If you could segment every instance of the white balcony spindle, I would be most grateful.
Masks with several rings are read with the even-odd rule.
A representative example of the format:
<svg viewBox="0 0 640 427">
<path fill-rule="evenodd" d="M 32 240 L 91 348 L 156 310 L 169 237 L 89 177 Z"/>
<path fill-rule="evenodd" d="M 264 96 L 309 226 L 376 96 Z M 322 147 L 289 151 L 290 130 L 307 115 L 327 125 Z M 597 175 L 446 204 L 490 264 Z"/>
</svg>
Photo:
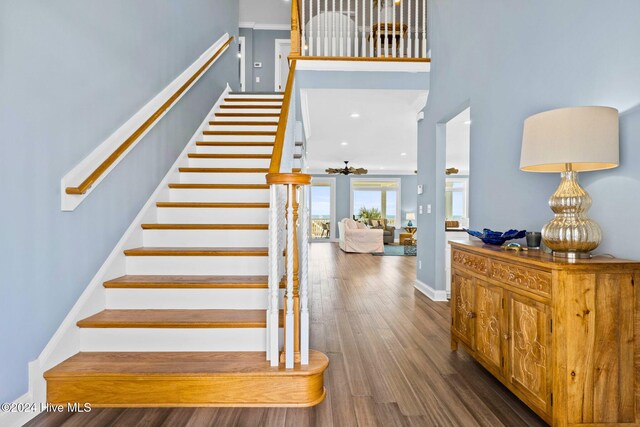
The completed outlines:
<svg viewBox="0 0 640 427">
<path fill-rule="evenodd" d="M 329 29 L 328 24 L 329 26 L 328 19 L 328 0 L 325 0 L 324 6 L 324 27 L 323 32 L 324 30 L 324 46 L 323 55 L 325 56 L 329 56 L 329 34 L 328 36 Z"/>
<path fill-rule="evenodd" d="M 338 18 L 338 24 L 340 28 L 339 47 L 339 53 L 340 57 L 345 55 L 344 46 L 345 39 L 344 28 L 344 22 L 343 17 L 344 19 L 343 10 L 343 0 L 339 0 L 339 12 L 340 14 Z"/>
<path fill-rule="evenodd" d="M 419 28 L 419 4 L 420 0 L 415 0 L 415 27 L 414 25 L 415 39 L 414 48 L 415 50 L 414 57 L 418 58 L 419 56 L 419 36 L 418 32 Z"/>
<path fill-rule="evenodd" d="M 403 9 L 404 1 L 400 1 L 400 29 L 399 56 L 402 57 L 404 56 L 404 13 Z"/>
<path fill-rule="evenodd" d="M 411 25 L 411 20 L 412 16 L 411 13 L 412 9 L 411 4 L 411 0 L 407 0 L 407 8 L 408 12 L 407 23 L 408 27 L 407 36 L 407 57 L 411 58 L 412 56 L 412 46 Z"/>
<path fill-rule="evenodd" d="M 268 326 L 267 329 L 267 360 L 270 360 L 270 366 L 278 366 L 279 362 L 279 276 L 279 253 L 278 248 L 279 244 L 278 209 L 278 193 L 276 185 L 270 187 L 270 208 L 269 213 L 270 217 L 269 226 L 269 277 L 268 281 L 269 285 L 269 297 L 267 315 Z"/>
<path fill-rule="evenodd" d="M 331 56 L 337 56 L 336 49 L 337 45 L 337 41 L 336 12 L 336 6 L 335 1 L 337 0 L 332 0 L 332 11 L 331 16 L 332 20 L 331 27 Z"/>
<path fill-rule="evenodd" d="M 287 258 L 286 303 L 285 330 L 285 367 L 289 369 L 294 368 L 294 279 L 293 275 L 294 271 L 294 257 L 293 252 L 295 251 L 294 234 L 294 208 L 293 204 L 294 198 L 294 184 L 287 184 L 287 225 L 286 229 L 287 237 L 287 244 L 286 248 Z"/>
<path fill-rule="evenodd" d="M 309 44 L 309 55 L 312 56 L 314 55 L 314 43 L 313 22 L 313 0 L 309 0 Z M 302 0 L 305 1 L 307 0 Z"/>
<path fill-rule="evenodd" d="M 381 46 L 380 42 L 381 34 L 381 1 L 378 1 L 377 6 L 378 4 L 377 11 L 377 37 L 376 41 L 377 49 L 377 57 L 381 56 Z"/>
<path fill-rule="evenodd" d="M 308 200 L 309 190 L 308 186 L 304 186 L 302 191 L 303 197 L 303 203 L 299 204 L 302 209 L 301 224 L 302 235 L 300 247 L 300 279 L 299 283 L 301 300 L 300 298 L 300 349 L 301 365 L 309 365 L 309 337 L 310 333 L 309 326 L 309 300 L 308 279 L 309 219 Z"/>
<path fill-rule="evenodd" d="M 392 26 L 393 24 L 392 31 L 392 57 L 396 57 L 397 46 L 396 45 L 396 8 L 394 3 L 393 7 L 392 20 Z"/>
<path fill-rule="evenodd" d="M 369 54 L 370 58 L 375 56 L 374 51 L 374 44 L 373 23 L 373 0 L 369 0 L 370 11 L 369 12 Z"/>
<path fill-rule="evenodd" d="M 422 58 L 427 58 L 427 22 L 426 24 L 427 17 L 426 12 L 427 8 L 427 4 L 426 0 L 422 0 L 422 21 L 423 19 L 422 26 Z"/>
<path fill-rule="evenodd" d="M 346 35 L 346 45 L 347 47 L 346 56 L 351 57 L 351 29 L 350 25 L 351 20 L 345 22 L 347 22 L 347 28 L 345 29 Z M 347 0 L 347 15 L 350 20 L 351 16 L 351 1 Z M 357 21 L 356 23 L 356 35 L 357 33 Z M 356 15 L 356 22 L 357 20 L 357 13 Z M 357 41 L 356 44 L 357 46 Z"/>
<path fill-rule="evenodd" d="M 308 43 L 307 45 L 306 36 L 306 29 L 305 8 L 306 0 L 301 0 L 302 5 L 301 12 L 301 20 L 302 22 L 300 23 L 301 27 L 301 55 L 303 56 L 307 55 Z"/>
<path fill-rule="evenodd" d="M 384 56 L 387 57 L 389 56 L 389 52 L 388 50 L 389 46 L 388 39 L 389 31 L 388 33 L 389 18 L 388 14 L 389 8 L 386 6 L 388 6 L 386 2 L 390 1 L 392 0 L 387 0 L 385 1 L 384 26 Z"/>
<path fill-rule="evenodd" d="M 317 0 L 317 12 L 316 16 L 318 29 L 317 30 L 317 35 L 316 40 L 317 38 L 316 49 L 316 55 L 318 56 L 322 56 L 321 49 L 321 37 L 320 26 L 321 28 L 320 21 L 321 0 Z"/>
<path fill-rule="evenodd" d="M 354 46 L 354 57 L 358 57 L 359 55 L 359 40 L 358 36 L 359 32 L 358 23 L 358 12 L 359 0 L 355 0 L 355 13 Z M 349 5 L 351 4 L 350 0 L 347 1 L 349 1 Z"/>
</svg>

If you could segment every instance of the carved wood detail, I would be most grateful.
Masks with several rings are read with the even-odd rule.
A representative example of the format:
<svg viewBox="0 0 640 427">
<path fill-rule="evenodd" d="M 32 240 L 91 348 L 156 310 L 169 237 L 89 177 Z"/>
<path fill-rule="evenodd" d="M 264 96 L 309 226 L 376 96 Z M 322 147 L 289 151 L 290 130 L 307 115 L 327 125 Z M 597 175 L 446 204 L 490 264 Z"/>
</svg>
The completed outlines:
<svg viewBox="0 0 640 427">
<path fill-rule="evenodd" d="M 499 370 L 502 368 L 502 355 L 501 342 L 502 336 L 501 315 L 502 293 L 501 289 L 484 283 L 478 280 L 476 303 L 478 312 L 478 320 L 476 326 L 476 349 L 479 354 Z"/>
<path fill-rule="evenodd" d="M 470 269 L 476 272 L 481 274 L 486 275 L 488 271 L 488 261 L 486 258 L 468 253 L 463 251 L 453 250 L 452 253 L 452 258 L 453 264 L 457 264 Z"/>
<path fill-rule="evenodd" d="M 473 325 L 473 321 L 475 316 L 474 309 L 474 289 L 472 279 L 454 273 L 452 282 L 452 286 L 455 287 L 455 299 L 453 302 L 453 327 L 462 340 L 470 346 L 473 346 L 473 338 L 474 334 Z"/>
<path fill-rule="evenodd" d="M 551 293 L 551 283 L 552 281 L 551 274 L 545 272 L 532 269 L 523 268 L 512 264 L 491 260 L 491 267 L 489 276 L 494 279 L 527 289 L 538 292 L 544 293 L 548 295 Z"/>
</svg>

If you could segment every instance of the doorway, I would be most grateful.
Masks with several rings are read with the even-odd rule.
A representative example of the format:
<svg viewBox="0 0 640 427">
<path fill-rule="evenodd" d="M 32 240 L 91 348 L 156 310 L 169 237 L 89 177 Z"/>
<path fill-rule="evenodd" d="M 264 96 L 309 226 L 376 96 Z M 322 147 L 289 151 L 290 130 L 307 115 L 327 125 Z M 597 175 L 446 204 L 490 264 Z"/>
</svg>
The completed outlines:
<svg viewBox="0 0 640 427">
<path fill-rule="evenodd" d="M 289 39 L 276 39 L 275 42 L 275 89 L 276 92 L 282 92 L 285 88 L 289 71 L 289 63 L 288 58 L 291 48 L 291 43 Z"/>
<path fill-rule="evenodd" d="M 470 108 L 468 107 L 445 123 L 446 172 L 444 198 L 446 243 L 450 240 L 468 239 L 468 235 L 463 229 L 469 227 L 470 216 L 469 211 L 470 156 L 471 130 L 472 125 Z M 451 245 L 445 243 L 445 279 L 447 296 L 451 291 Z"/>
<path fill-rule="evenodd" d="M 240 90 L 241 92 L 245 92 L 246 88 L 246 65 L 245 44 L 246 40 L 244 36 L 241 36 L 237 39 L 239 40 L 238 47 L 239 68 L 239 72 Z"/>
<path fill-rule="evenodd" d="M 311 227 L 309 235 L 311 240 L 316 242 L 323 241 L 335 241 L 336 237 L 336 207 L 335 200 L 336 178 L 319 178 L 313 177 L 311 185 L 309 199 L 310 227 Z"/>
</svg>

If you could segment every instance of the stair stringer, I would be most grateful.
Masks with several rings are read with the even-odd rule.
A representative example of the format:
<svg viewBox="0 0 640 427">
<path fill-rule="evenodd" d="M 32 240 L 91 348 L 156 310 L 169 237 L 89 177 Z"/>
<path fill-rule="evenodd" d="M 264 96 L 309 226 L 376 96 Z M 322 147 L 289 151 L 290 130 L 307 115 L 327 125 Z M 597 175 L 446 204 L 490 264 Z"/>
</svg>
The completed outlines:
<svg viewBox="0 0 640 427">
<path fill-rule="evenodd" d="M 25 395 L 30 402 L 35 403 L 46 402 L 46 382 L 43 376 L 44 372 L 60 363 L 66 359 L 81 351 L 81 333 L 76 323 L 80 320 L 107 308 L 106 299 L 106 290 L 103 286 L 104 282 L 126 274 L 126 264 L 124 252 L 126 248 L 143 246 L 143 231 L 140 224 L 156 221 L 156 202 L 168 199 L 169 191 L 168 186 L 169 182 L 174 182 L 178 176 L 178 168 L 188 166 L 188 159 L 187 154 L 195 148 L 196 142 L 205 130 L 209 129 L 209 122 L 224 102 L 224 98 L 232 92 L 228 83 L 227 86 L 195 132 L 177 159 L 133 221 L 106 260 L 92 279 L 43 350 L 37 359 L 29 363 L 29 392 Z M 39 413 L 35 412 L 30 414 L 34 417 Z"/>
</svg>

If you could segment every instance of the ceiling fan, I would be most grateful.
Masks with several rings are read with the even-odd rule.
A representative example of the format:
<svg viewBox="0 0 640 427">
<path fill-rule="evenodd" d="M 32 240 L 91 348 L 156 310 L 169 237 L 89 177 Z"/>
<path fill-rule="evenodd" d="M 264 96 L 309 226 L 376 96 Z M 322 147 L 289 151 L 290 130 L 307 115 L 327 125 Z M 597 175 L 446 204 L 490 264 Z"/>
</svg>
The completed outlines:
<svg viewBox="0 0 640 427">
<path fill-rule="evenodd" d="M 454 167 L 450 167 L 452 168 L 447 168 L 445 172 L 447 176 L 448 175 L 454 175 L 459 173 L 459 169 L 458 169 Z"/>
<path fill-rule="evenodd" d="M 358 168 L 358 169 L 348 166 L 349 161 L 344 161 L 346 167 L 342 168 L 329 168 L 324 171 L 328 174 L 337 174 L 348 175 L 352 174 L 357 175 L 364 175 L 368 173 L 368 169 Z"/>
</svg>

